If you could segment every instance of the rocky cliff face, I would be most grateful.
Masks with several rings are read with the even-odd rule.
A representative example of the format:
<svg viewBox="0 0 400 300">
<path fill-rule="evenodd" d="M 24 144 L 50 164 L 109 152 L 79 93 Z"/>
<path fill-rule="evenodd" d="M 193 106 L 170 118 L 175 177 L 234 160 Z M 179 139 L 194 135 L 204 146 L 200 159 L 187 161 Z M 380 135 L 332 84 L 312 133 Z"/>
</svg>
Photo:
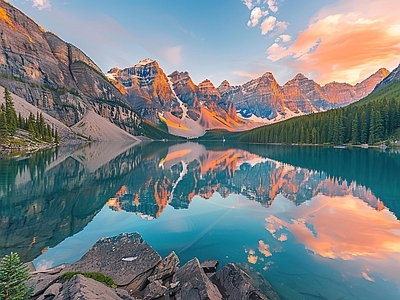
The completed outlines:
<svg viewBox="0 0 400 300">
<path fill-rule="evenodd" d="M 387 76 L 388 72 L 386 69 L 381 69 L 365 80 L 353 86 L 349 84 L 333 82 L 322 86 L 306 77 L 302 74 L 297 74 L 294 78 L 280 87 L 271 73 L 266 73 L 261 77 L 251 81 L 241 86 L 231 87 L 225 84 L 220 88 L 225 92 L 221 93 L 222 97 L 234 103 L 242 116 L 247 117 L 255 116 L 267 119 L 273 121 L 277 121 L 301 114 L 306 114 L 344 106 L 359 100 L 369 94 L 380 81 Z"/>
<path fill-rule="evenodd" d="M 81 119 L 87 110 L 92 110 L 104 116 L 109 117 L 110 121 L 134 134 L 140 122 L 139 118 L 125 100 L 119 88 L 107 79 L 102 72 L 91 59 L 80 50 L 74 46 L 65 42 L 55 35 L 45 31 L 31 19 L 5 1 L 0 1 L 0 37 L 1 41 L 0 62 L 0 84 L 8 87 L 10 91 L 53 116 L 69 126 L 73 125 Z"/>
<path fill-rule="evenodd" d="M 400 81 L 400 65 L 396 68 L 385 77 L 384 80 L 377 85 L 376 85 L 375 89 L 377 89 L 383 86 L 391 83 L 395 81 Z"/>
<path fill-rule="evenodd" d="M 149 59 L 144 59 L 134 66 L 123 69 L 114 68 L 109 71 L 107 75 L 110 78 L 114 79 L 123 85 L 127 93 L 127 101 L 132 104 L 143 117 L 152 121 L 158 124 L 158 113 L 161 113 L 163 110 L 170 111 L 179 118 L 182 114 L 182 111 L 170 86 L 169 80 L 166 75 L 157 62 Z"/>
</svg>

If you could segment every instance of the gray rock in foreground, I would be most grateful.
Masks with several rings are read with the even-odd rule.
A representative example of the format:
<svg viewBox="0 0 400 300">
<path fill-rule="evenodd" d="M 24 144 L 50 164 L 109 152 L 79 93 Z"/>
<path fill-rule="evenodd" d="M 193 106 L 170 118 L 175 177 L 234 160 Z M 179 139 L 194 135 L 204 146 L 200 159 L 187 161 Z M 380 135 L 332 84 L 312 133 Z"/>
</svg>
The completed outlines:
<svg viewBox="0 0 400 300">
<path fill-rule="evenodd" d="M 117 299 L 130 300 L 134 299 L 149 300 L 155 299 L 182 300 L 259 300 L 280 299 L 277 295 L 269 298 L 252 285 L 252 278 L 246 273 L 233 264 L 229 264 L 209 278 L 204 269 L 214 270 L 219 263 L 215 261 L 207 261 L 201 266 L 197 258 L 192 259 L 183 266 L 178 269 L 179 259 L 173 251 L 162 260 L 158 253 L 145 243 L 139 233 L 129 233 L 110 238 L 102 238 L 77 262 L 64 268 L 58 268 L 42 272 L 32 272 L 33 277 L 27 285 L 35 285 L 35 299 L 41 300 L 48 299 Z M 64 282 L 60 276 L 67 271 L 100 272 L 112 278 L 119 288 L 114 289 L 92 279 L 87 278 L 81 275 L 76 275 Z M 258 287 L 260 283 L 253 282 Z"/>
<path fill-rule="evenodd" d="M 95 300 L 100 299 L 121 300 L 122 298 L 118 296 L 116 292 L 112 289 L 108 287 L 101 283 L 89 278 L 87 278 L 82 275 L 75 275 L 70 279 L 63 284 L 62 290 L 63 291 L 53 298 L 56 300 L 77 300 L 86 299 Z"/>
<path fill-rule="evenodd" d="M 79 261 L 71 265 L 67 270 L 78 271 L 99 272 L 111 277 L 118 286 L 126 286 L 131 284 L 136 281 L 135 287 L 141 288 L 144 283 L 151 274 L 154 267 L 161 261 L 161 257 L 156 251 L 143 241 L 142 237 L 137 233 L 131 233 L 127 234 L 123 233 L 115 237 L 109 238 L 101 238 L 95 244 Z"/>
</svg>

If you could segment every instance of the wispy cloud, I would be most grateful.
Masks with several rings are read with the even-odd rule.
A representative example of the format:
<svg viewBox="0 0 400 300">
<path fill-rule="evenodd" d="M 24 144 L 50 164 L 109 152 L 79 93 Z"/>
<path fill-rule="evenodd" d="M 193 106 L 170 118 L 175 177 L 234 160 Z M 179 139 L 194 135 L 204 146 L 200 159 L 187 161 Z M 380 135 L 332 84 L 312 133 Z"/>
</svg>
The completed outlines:
<svg viewBox="0 0 400 300">
<path fill-rule="evenodd" d="M 333 80 L 357 83 L 383 66 L 396 66 L 400 60 L 400 26 L 397 16 L 393 12 L 393 1 L 389 0 L 380 1 L 366 0 L 349 0 L 340 2 L 337 6 L 322 10 L 311 20 L 307 28 L 299 33 L 296 40 L 289 46 L 285 47 L 283 38 L 275 42 L 267 49 L 268 59 L 275 61 L 285 58 L 295 60 L 290 64 L 303 72 L 311 74 L 318 82 L 325 83 Z"/>
<path fill-rule="evenodd" d="M 33 7 L 35 7 L 39 9 L 40 10 L 47 9 L 51 8 L 50 1 L 51 0 L 32 0 L 33 2 Z"/>
<path fill-rule="evenodd" d="M 163 50 L 162 53 L 163 54 L 170 65 L 175 67 L 179 66 L 182 61 L 182 46 L 176 46 L 172 47 L 168 47 Z"/>
</svg>

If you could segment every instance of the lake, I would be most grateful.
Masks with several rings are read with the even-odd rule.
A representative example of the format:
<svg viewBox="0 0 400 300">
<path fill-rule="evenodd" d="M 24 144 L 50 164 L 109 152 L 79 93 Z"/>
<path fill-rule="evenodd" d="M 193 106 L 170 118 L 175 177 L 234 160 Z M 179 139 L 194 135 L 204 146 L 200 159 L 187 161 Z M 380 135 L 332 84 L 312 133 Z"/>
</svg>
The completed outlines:
<svg viewBox="0 0 400 300">
<path fill-rule="evenodd" d="M 210 144 L 188 143 L 175 144 L 163 143 L 142 144 L 134 147 L 126 144 L 106 143 L 94 144 L 83 147 L 62 147 L 11 159 L 0 158 L 0 255 L 18 252 L 24 261 L 33 260 L 37 268 L 48 268 L 78 260 L 100 237 L 117 235 L 122 232 L 139 232 L 147 243 L 164 257 L 172 251 L 177 252 L 182 265 L 195 256 L 201 261 L 208 258 L 219 260 L 220 266 L 233 261 L 250 272 L 258 272 L 268 280 L 282 299 L 399 299 L 400 291 L 400 153 L 394 150 L 318 147 L 231 144 L 215 142 Z"/>
</svg>

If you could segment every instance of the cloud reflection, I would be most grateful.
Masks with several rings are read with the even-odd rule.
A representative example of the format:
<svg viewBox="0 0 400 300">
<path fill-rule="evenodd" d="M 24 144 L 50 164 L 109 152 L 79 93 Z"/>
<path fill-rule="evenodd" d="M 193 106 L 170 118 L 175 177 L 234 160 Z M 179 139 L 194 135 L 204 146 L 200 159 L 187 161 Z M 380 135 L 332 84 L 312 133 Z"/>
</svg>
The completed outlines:
<svg viewBox="0 0 400 300">
<path fill-rule="evenodd" d="M 280 217 L 271 215 L 267 218 L 265 227 L 275 239 L 282 241 L 288 239 L 287 230 L 291 233 L 296 241 L 304 245 L 307 250 L 324 258 L 347 261 L 351 261 L 355 268 L 356 276 L 361 276 L 369 281 L 374 281 L 370 274 L 385 270 L 385 275 L 396 278 L 397 271 L 400 264 L 400 223 L 393 214 L 386 209 L 380 211 L 375 209 L 360 199 L 352 195 L 329 197 L 320 194 L 299 206 L 293 206 L 285 212 L 284 216 Z"/>
</svg>

